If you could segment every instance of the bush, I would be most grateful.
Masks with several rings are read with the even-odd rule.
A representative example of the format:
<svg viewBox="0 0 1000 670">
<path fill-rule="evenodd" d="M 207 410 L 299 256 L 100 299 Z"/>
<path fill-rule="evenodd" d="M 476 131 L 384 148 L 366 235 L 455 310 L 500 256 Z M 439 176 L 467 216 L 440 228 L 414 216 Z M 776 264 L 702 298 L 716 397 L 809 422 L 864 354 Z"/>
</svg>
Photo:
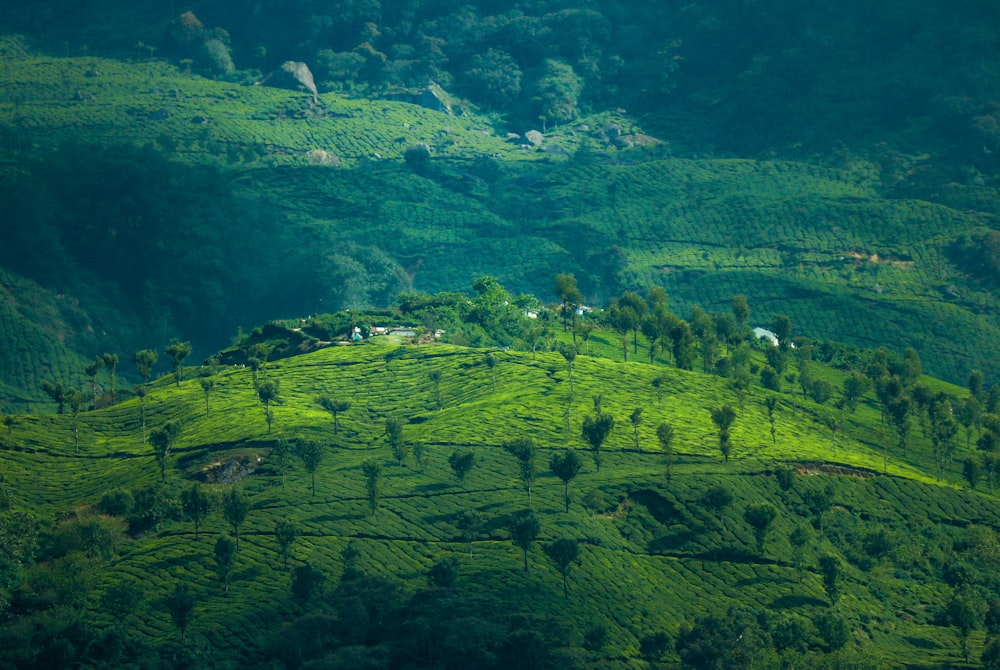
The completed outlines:
<svg viewBox="0 0 1000 670">
<path fill-rule="evenodd" d="M 98 510 L 105 514 L 122 517 L 127 517 L 133 510 L 135 503 L 133 495 L 130 491 L 122 489 L 117 489 L 104 495 L 98 505 Z"/>
</svg>

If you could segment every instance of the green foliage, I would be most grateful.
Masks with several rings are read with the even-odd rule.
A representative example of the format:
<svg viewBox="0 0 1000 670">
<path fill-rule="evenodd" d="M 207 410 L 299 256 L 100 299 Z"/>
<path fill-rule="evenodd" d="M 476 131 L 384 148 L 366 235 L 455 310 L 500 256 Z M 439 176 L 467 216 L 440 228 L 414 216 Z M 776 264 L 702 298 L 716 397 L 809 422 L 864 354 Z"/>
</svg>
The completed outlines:
<svg viewBox="0 0 1000 670">
<path fill-rule="evenodd" d="M 449 458 L 448 462 L 454 473 L 460 485 L 464 485 L 465 478 L 471 470 L 475 464 L 475 454 L 470 451 L 454 451 Z"/>
<path fill-rule="evenodd" d="M 524 437 L 504 442 L 502 446 L 504 450 L 512 455 L 517 461 L 518 471 L 518 477 L 524 486 L 527 493 L 529 501 L 531 501 L 531 487 L 536 475 L 535 462 L 536 447 L 533 439 L 529 437 Z"/>
<path fill-rule="evenodd" d="M 510 534 L 511 541 L 524 552 L 524 571 L 528 572 L 528 553 L 532 544 L 536 539 L 540 531 L 540 523 L 537 516 L 533 510 L 521 510 L 511 515 L 507 523 L 507 529 Z"/>
<path fill-rule="evenodd" d="M 368 459 L 362 465 L 362 470 L 365 478 L 367 495 L 368 509 L 370 515 L 375 515 L 378 509 L 381 498 L 381 490 L 382 466 L 381 462 L 375 459 Z"/>
</svg>

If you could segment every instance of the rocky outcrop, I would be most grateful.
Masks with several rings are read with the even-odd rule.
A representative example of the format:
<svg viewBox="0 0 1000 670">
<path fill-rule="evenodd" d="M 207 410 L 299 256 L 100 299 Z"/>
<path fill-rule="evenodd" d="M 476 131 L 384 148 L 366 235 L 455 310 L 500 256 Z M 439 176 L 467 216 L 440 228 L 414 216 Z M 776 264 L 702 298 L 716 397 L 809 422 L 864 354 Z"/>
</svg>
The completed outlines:
<svg viewBox="0 0 1000 670">
<path fill-rule="evenodd" d="M 293 90 L 305 90 L 313 94 L 314 101 L 318 103 L 318 92 L 312 72 L 304 62 L 286 61 L 281 67 L 275 70 L 258 84 Z"/>
</svg>

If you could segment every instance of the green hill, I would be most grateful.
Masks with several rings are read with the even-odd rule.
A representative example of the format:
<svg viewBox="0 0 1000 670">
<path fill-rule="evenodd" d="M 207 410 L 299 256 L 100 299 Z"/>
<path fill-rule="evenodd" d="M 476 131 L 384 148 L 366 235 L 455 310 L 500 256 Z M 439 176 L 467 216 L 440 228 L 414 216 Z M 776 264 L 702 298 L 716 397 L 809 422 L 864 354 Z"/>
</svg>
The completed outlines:
<svg viewBox="0 0 1000 670">
<path fill-rule="evenodd" d="M 931 441 L 915 430 L 907 456 L 891 448 L 884 468 L 880 443 L 888 442 L 874 398 L 865 398 L 832 441 L 826 418 L 839 412 L 796 396 L 757 390 L 747 397 L 731 429 L 732 457 L 724 463 L 708 408 L 740 403 L 723 379 L 659 366 L 578 356 L 571 381 L 560 355 L 494 351 L 495 367 L 486 365 L 487 351 L 438 344 L 401 346 L 373 343 L 331 348 L 270 363 L 258 374 L 280 385 L 270 431 L 248 367 L 191 368 L 178 386 L 170 375 L 155 382 L 144 400 L 147 431 L 175 422 L 182 427 L 165 460 L 166 488 L 156 489 L 159 472 L 151 445 L 142 443 L 140 399 L 74 416 L 14 416 L 0 435 L 4 490 L 14 506 L 43 521 L 38 567 L 7 573 L 17 619 L 8 620 L 6 658 L 38 663 L 46 616 L 72 608 L 96 630 L 111 631 L 106 589 L 130 577 L 144 590 L 144 614 L 124 621 L 129 641 L 111 663 L 155 647 L 174 658 L 181 647 L 204 664 L 286 658 L 268 635 L 299 636 L 306 612 L 328 612 L 330 641 L 320 656 L 346 654 L 353 638 L 368 640 L 350 652 L 369 659 L 412 653 L 415 608 L 429 607 L 444 629 L 485 621 L 490 610 L 496 630 L 470 645 L 498 651 L 516 631 L 515 618 L 528 612 L 570 632 L 544 654 L 571 654 L 580 661 L 632 667 L 640 655 L 640 641 L 658 630 L 676 637 L 680 626 L 733 606 L 762 611 L 770 640 L 790 621 L 803 628 L 798 645 L 868 658 L 873 667 L 930 667 L 960 661 L 960 637 L 948 618 L 949 603 L 968 594 L 984 611 L 994 587 L 993 552 L 1000 509 L 992 495 L 959 487 L 961 447 L 939 479 L 924 468 L 933 463 Z M 198 530 L 178 513 L 178 496 L 195 480 L 214 492 L 241 490 L 250 503 L 228 592 L 216 577 L 213 545 L 231 530 L 217 506 Z M 273 535 L 277 521 L 294 521 L 302 536 L 292 544 L 291 568 L 309 564 L 326 575 L 329 595 L 305 607 L 292 596 Z M 579 428 L 598 394 L 615 423 L 597 469 Z M 164 599 L 183 582 L 197 599 L 185 644 L 175 643 Z M 521 551 L 509 541 L 505 517 L 527 507 L 542 521 L 524 573 Z M 560 576 L 540 547 L 563 535 L 581 540 L 580 561 L 568 572 L 568 599 L 563 598 Z M 313 496 L 303 462 L 290 454 L 281 473 L 279 442 L 304 437 L 316 439 L 323 452 Z M 359 597 L 366 607 L 388 607 L 379 634 L 348 632 L 343 618 Z M 531 436 L 537 449 L 530 499 L 504 441 Z M 550 457 L 568 448 L 579 455 L 584 469 L 570 484 L 571 508 L 564 512 L 563 483 L 548 470 Z M 458 560 L 458 582 L 444 590 L 426 591 L 428 569 L 449 556 Z M 745 508 L 763 502 L 777 511 L 761 548 L 744 516 Z M 362 464 L 372 457 L 383 466 L 377 512 L 370 516 Z M 96 511 L 114 509 L 121 489 L 132 490 L 132 536 L 121 536 L 121 523 Z M 840 596 L 832 608 L 818 564 L 825 554 L 838 558 Z M 386 439 L 386 420 L 399 416 L 410 452 L 399 466 Z M 663 421 L 675 427 L 675 460 L 669 481 L 655 429 Z M 481 511 L 485 524 L 470 542 L 463 541 L 456 517 L 465 510 Z M 607 644 L 596 651 L 581 650 L 582 636 L 598 620 L 607 627 Z M 474 454 L 475 466 L 460 484 L 447 460 L 462 449 Z M 346 566 L 366 573 L 365 582 L 346 580 L 335 590 L 348 544 L 360 554 Z M 78 648 L 67 642 L 64 654 L 107 664 L 107 646 Z M 718 514 L 703 499 L 717 485 L 732 491 L 732 502 Z M 317 396 L 347 400 L 337 431 Z M 829 641 L 830 614 L 847 626 L 847 639 Z M 73 641 L 100 633 L 59 629 L 53 633 Z M 765 399 L 777 399 L 772 441 Z M 788 540 L 801 526 L 807 543 L 797 550 Z M 636 407 L 643 409 L 636 438 L 628 416 Z M 843 373 L 816 367 L 816 374 L 839 383 Z M 70 566 L 79 573 L 71 586 L 57 576 Z M 973 658 L 985 642 L 981 632 L 972 631 Z M 660 401 L 650 381 L 659 374 L 665 381 Z M 97 522 L 109 536 L 80 534 Z M 442 643 L 441 654 L 459 654 L 452 642 Z M 444 604 L 457 598 L 475 611 Z M 752 653 L 776 654 L 770 643 Z M 786 486 L 775 474 L 788 467 Z"/>
<path fill-rule="evenodd" d="M 644 135 L 638 122 L 611 113 L 586 117 L 546 133 L 540 150 L 508 142 L 490 116 L 448 115 L 403 102 L 362 100 L 327 92 L 315 103 L 309 95 L 261 86 L 244 86 L 202 78 L 164 62 L 36 55 L 8 37 L 4 62 L 7 103 L 0 108 L 0 123 L 7 128 L 5 202 L 17 213 L 3 264 L 55 294 L 103 296 L 83 301 L 86 319 L 117 324 L 101 344 L 69 343 L 84 360 L 109 347 L 135 351 L 155 340 L 192 339 L 201 355 L 218 347 L 235 325 L 344 307 L 388 306 L 401 290 L 452 291 L 484 273 L 494 274 L 514 290 L 549 296 L 555 274 L 574 271 L 588 300 L 601 303 L 623 290 L 656 283 L 666 287 L 677 311 L 720 308 L 736 294 L 748 295 L 757 321 L 767 322 L 774 313 L 789 313 L 800 333 L 873 347 L 886 342 L 919 349 L 931 373 L 962 383 L 973 368 L 997 379 L 995 296 L 989 260 L 977 261 L 961 249 L 976 248 L 992 226 L 995 192 L 987 185 L 950 186 L 904 198 L 921 159 L 888 172 L 886 164 L 858 156 L 829 167 L 800 162 L 673 157 L 670 145 L 628 146 Z M 7 402 L 40 396 L 27 378 L 7 375 Z M 74 382 L 41 348 L 27 347 L 33 367 Z M 400 162 L 408 148 L 428 146 L 430 160 Z M 123 188 L 143 195 L 122 201 Z"/>
</svg>

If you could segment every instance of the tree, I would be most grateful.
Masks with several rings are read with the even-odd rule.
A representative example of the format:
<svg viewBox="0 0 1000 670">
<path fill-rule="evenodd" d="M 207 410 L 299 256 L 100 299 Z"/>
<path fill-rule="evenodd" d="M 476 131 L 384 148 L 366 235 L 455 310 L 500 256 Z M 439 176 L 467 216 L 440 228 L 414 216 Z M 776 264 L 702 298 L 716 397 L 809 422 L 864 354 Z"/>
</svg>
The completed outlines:
<svg viewBox="0 0 1000 670">
<path fill-rule="evenodd" d="M 782 314 L 777 314 L 772 317 L 771 327 L 778 342 L 779 350 L 786 351 L 790 348 L 791 342 L 791 334 L 792 326 L 790 318 L 786 315 Z"/>
<path fill-rule="evenodd" d="M 855 413 L 859 399 L 871 389 L 871 382 L 867 377 L 858 372 L 852 372 L 843 382 L 843 396 L 846 407 L 852 414 Z"/>
<path fill-rule="evenodd" d="M 956 592 L 952 597 L 947 606 L 947 613 L 950 621 L 958 630 L 964 657 L 968 664 L 970 658 L 969 639 L 972 633 L 982 625 L 986 608 L 984 603 L 974 595 L 966 592 Z"/>
<path fill-rule="evenodd" d="M 570 383 L 570 396 L 572 397 L 574 393 L 574 388 L 573 373 L 575 361 L 577 354 L 576 348 L 571 345 L 561 345 L 559 348 L 560 353 L 564 358 L 566 362 L 568 375 L 568 379 Z"/>
<path fill-rule="evenodd" d="M 455 450 L 448 459 L 449 463 L 458 480 L 460 485 L 464 485 L 465 478 L 475 464 L 475 453 L 465 450 L 461 451 Z"/>
<path fill-rule="evenodd" d="M 472 542 L 476 539 L 485 522 L 483 514 L 477 510 L 470 509 L 461 511 L 455 518 L 455 526 L 460 531 L 463 541 L 469 544 L 469 554 L 471 559 L 473 553 Z"/>
<path fill-rule="evenodd" d="M 166 460 L 169 454 L 173 442 L 180 431 L 180 426 L 175 422 L 168 422 L 160 428 L 152 430 L 149 437 L 150 444 L 153 448 L 156 461 L 160 469 L 161 475 L 161 481 L 165 483 L 165 474 Z"/>
<path fill-rule="evenodd" d="M 275 531 L 275 538 L 282 561 L 284 570 L 288 571 L 288 562 L 291 555 L 291 546 L 301 533 L 298 527 L 294 522 L 286 520 L 280 520 L 276 522 Z"/>
<path fill-rule="evenodd" d="M 136 352 L 132 356 L 132 361 L 143 380 L 143 383 L 137 393 L 140 399 L 141 422 L 143 441 L 145 443 L 146 426 L 145 403 L 145 398 L 148 392 L 148 384 L 152 373 L 152 369 L 158 359 L 158 355 L 156 351 L 148 349 L 144 349 Z"/>
<path fill-rule="evenodd" d="M 667 481 L 671 482 L 674 456 L 673 449 L 673 443 L 675 435 L 675 430 L 669 423 L 663 422 L 658 425 L 657 430 L 657 438 L 666 460 L 666 467 Z"/>
<path fill-rule="evenodd" d="M 67 402 L 69 389 L 61 382 L 54 383 L 47 380 L 42 380 L 40 384 L 41 389 L 49 396 L 51 400 L 57 404 L 57 411 L 60 415 L 65 413 L 65 406 Z"/>
<path fill-rule="evenodd" d="M 199 482 L 194 482 L 190 488 L 186 489 L 181 492 L 181 503 L 184 514 L 194 523 L 195 531 L 195 539 L 197 540 L 199 536 L 200 526 L 201 522 L 207 517 L 211 509 L 211 500 Z"/>
<path fill-rule="evenodd" d="M 744 519 L 753 529 L 759 552 L 763 553 L 766 536 L 771 523 L 777 515 L 777 510 L 771 505 L 767 503 L 757 503 L 746 508 L 744 512 Z"/>
<path fill-rule="evenodd" d="M 496 373 L 498 362 L 498 358 L 491 353 L 486 355 L 484 361 L 490 371 L 491 377 L 491 390 L 495 392 L 496 388 Z"/>
<path fill-rule="evenodd" d="M 152 369 L 155 365 L 158 359 L 158 355 L 156 351 L 148 349 L 144 349 L 134 353 L 132 357 L 132 361 L 145 384 L 147 385 L 152 374 Z"/>
<path fill-rule="evenodd" d="M 701 504 L 705 507 L 715 512 L 722 527 L 725 528 L 725 524 L 723 518 L 723 513 L 726 507 L 732 504 L 733 500 L 733 496 L 730 490 L 724 486 L 718 485 L 707 490 L 699 499 Z"/>
<path fill-rule="evenodd" d="M 317 399 L 319 405 L 333 416 L 334 421 L 335 435 L 339 433 L 339 414 L 348 411 L 351 407 L 350 401 L 338 400 L 325 396 Z"/>
<path fill-rule="evenodd" d="M 524 551 L 524 571 L 528 573 L 528 553 L 532 543 L 537 537 L 540 531 L 540 523 L 534 511 L 530 510 L 522 510 L 511 515 L 508 524 L 508 529 L 512 542 Z"/>
<path fill-rule="evenodd" d="M 380 500 L 380 487 L 382 472 L 382 466 L 381 462 L 373 458 L 367 460 L 363 463 L 362 468 L 366 481 L 366 490 L 368 499 L 369 515 L 376 515 Z"/>
<path fill-rule="evenodd" d="M 265 417 L 268 428 L 268 434 L 271 434 L 273 415 L 270 408 L 271 402 L 279 398 L 279 380 L 268 379 L 260 382 L 257 386 L 257 394 L 259 398 L 265 405 Z"/>
<path fill-rule="evenodd" d="M 653 378 L 651 382 L 652 386 L 656 389 L 658 407 L 662 408 L 662 400 L 663 388 L 666 384 L 668 378 L 661 374 Z"/>
<path fill-rule="evenodd" d="M 832 555 L 822 555 L 819 560 L 819 567 L 822 577 L 823 585 L 831 604 L 835 604 L 839 597 L 839 581 L 841 569 L 839 559 Z"/>
<path fill-rule="evenodd" d="M 669 634 L 663 631 L 658 631 L 643 636 L 640 641 L 640 656 L 648 663 L 651 668 L 661 661 L 663 657 L 672 648 L 672 640 Z"/>
<path fill-rule="evenodd" d="M 178 385 L 181 380 L 183 361 L 190 355 L 192 348 L 190 342 L 181 342 L 175 339 L 165 348 L 164 353 L 173 360 L 175 373 L 175 385 Z"/>
<path fill-rule="evenodd" d="M 436 408 L 439 410 L 443 408 L 443 402 L 441 390 L 441 386 L 442 374 L 441 370 L 431 370 L 429 373 L 429 377 L 434 387 Z"/>
<path fill-rule="evenodd" d="M 195 603 L 195 598 L 190 592 L 187 582 L 178 580 L 173 591 L 164 600 L 164 604 L 174 624 L 179 630 L 182 642 L 184 641 L 187 629 L 193 618 Z"/>
<path fill-rule="evenodd" d="M 122 630 L 127 619 L 137 611 L 145 598 L 145 594 L 140 584 L 131 578 L 124 578 L 111 584 L 101 598 L 101 607 L 114 620 L 116 629 Z"/>
<path fill-rule="evenodd" d="M 215 383 L 213 379 L 203 377 L 198 380 L 204 392 L 206 411 L 206 416 L 210 415 L 209 395 L 215 385 Z"/>
<path fill-rule="evenodd" d="M 569 320 L 572 319 L 574 330 L 574 342 L 575 344 L 576 320 L 576 310 L 582 302 L 583 296 L 578 288 L 576 279 L 573 274 L 560 274 L 555 277 L 555 292 L 561 303 L 560 313 L 562 317 L 564 333 L 567 329 Z"/>
<path fill-rule="evenodd" d="M 812 538 L 812 534 L 809 528 L 803 524 L 795 528 L 789 535 L 789 542 L 795 550 L 792 554 L 794 562 L 799 574 L 799 580 L 801 583 L 804 573 L 805 562 L 803 554 L 804 548 L 808 545 Z"/>
<path fill-rule="evenodd" d="M 533 71 L 526 89 L 532 116 L 542 122 L 544 132 L 548 120 L 558 123 L 568 122 L 576 118 L 578 111 L 577 107 L 583 87 L 583 82 L 567 62 L 556 59 L 546 59 Z"/>
<path fill-rule="evenodd" d="M 281 480 L 282 487 L 284 487 L 286 470 L 289 456 L 292 452 L 292 446 L 288 439 L 282 436 L 276 442 L 270 453 L 275 456 Z"/>
<path fill-rule="evenodd" d="M 398 465 L 402 466 L 405 459 L 408 453 L 408 447 L 403 432 L 403 421 L 397 417 L 392 417 L 386 420 L 385 429 L 387 440 Z"/>
<path fill-rule="evenodd" d="M 597 470 L 600 471 L 601 459 L 601 449 L 604 443 L 614 426 L 614 417 L 609 414 L 599 412 L 594 416 L 588 416 L 584 418 L 582 429 L 582 435 L 586 442 L 590 445 Z"/>
<path fill-rule="evenodd" d="M 310 600 L 321 592 L 325 581 L 325 576 L 321 571 L 309 564 L 305 564 L 297 567 L 293 570 L 291 584 L 291 590 L 294 598 L 303 604 L 307 604 Z"/>
<path fill-rule="evenodd" d="M 225 592 L 229 592 L 229 580 L 235 565 L 237 549 L 236 544 L 229 538 L 224 535 L 220 535 L 215 543 L 214 550 L 216 573 L 219 580 L 223 583 Z"/>
<path fill-rule="evenodd" d="M 565 512 L 569 511 L 570 502 L 569 485 L 571 481 L 580 471 L 583 465 L 575 451 L 566 450 L 561 454 L 553 454 L 550 459 L 549 464 L 551 470 L 564 484 L 564 490 Z"/>
<path fill-rule="evenodd" d="M 750 309 L 745 296 L 740 294 L 733 297 L 731 304 L 731 310 L 733 315 L 737 322 L 741 334 L 745 332 L 747 327 L 747 323 L 750 313 Z"/>
<path fill-rule="evenodd" d="M 100 358 L 104 365 L 108 370 L 110 378 L 110 388 L 112 400 L 113 402 L 116 398 L 116 378 L 117 366 L 119 362 L 119 356 L 115 353 L 103 353 Z"/>
<path fill-rule="evenodd" d="M 546 554 L 556 567 L 562 576 L 563 582 L 563 586 L 564 598 L 568 598 L 568 574 L 572 565 L 578 561 L 580 552 L 578 539 L 569 538 L 560 538 L 548 544 L 543 548 Z"/>
<path fill-rule="evenodd" d="M 324 451 L 321 445 L 317 442 L 313 440 L 303 438 L 298 440 L 295 451 L 306 470 L 311 475 L 311 495 L 315 497 L 316 472 L 323 459 Z"/>
<path fill-rule="evenodd" d="M 772 444 L 776 444 L 776 436 L 775 413 L 778 403 L 778 398 L 772 395 L 765 398 L 765 405 L 768 416 L 771 438 L 772 436 Z"/>
<path fill-rule="evenodd" d="M 453 556 L 449 556 L 435 563 L 428 572 L 428 578 L 431 584 L 440 588 L 447 588 L 453 586 L 457 580 L 459 573 L 460 564 L 457 558 Z"/>
<path fill-rule="evenodd" d="M 727 464 L 732 449 L 732 445 L 730 439 L 730 428 L 736 417 L 735 411 L 728 405 L 725 404 L 719 407 L 710 409 L 711 417 L 713 422 L 718 430 L 719 447 Z"/>
<path fill-rule="evenodd" d="M 773 667 L 773 663 L 765 663 L 772 646 L 770 637 L 762 628 L 756 615 L 745 609 L 730 609 L 726 614 L 705 616 L 696 620 L 693 626 L 682 625 L 675 644 L 683 668 L 695 670 L 748 670 L 752 668 Z"/>
<path fill-rule="evenodd" d="M 530 503 L 532 493 L 531 489 L 535 474 L 535 465 L 534 460 L 536 448 L 533 439 L 529 437 L 523 437 L 502 443 L 503 449 L 515 457 L 518 463 L 518 477 L 524 485 L 528 494 L 529 501 Z"/>
<path fill-rule="evenodd" d="M 98 386 L 96 377 L 104 366 L 104 360 L 98 355 L 91 363 L 86 366 L 84 370 L 86 375 L 91 378 L 91 400 L 92 404 L 96 404 L 98 392 Z"/>
<path fill-rule="evenodd" d="M 239 552 L 240 534 L 240 529 L 247 517 L 250 510 L 250 504 L 249 500 L 243 492 L 237 488 L 232 488 L 223 495 L 222 505 L 224 519 L 232 526 L 235 538 L 235 550 Z"/>
<path fill-rule="evenodd" d="M 974 457 L 970 456 L 963 461 L 963 475 L 969 484 L 970 488 L 975 489 L 976 486 L 982 475 L 982 469 L 979 460 Z"/>
<path fill-rule="evenodd" d="M 75 452 L 79 452 L 79 416 L 86 403 L 86 396 L 83 392 L 74 388 L 67 388 L 65 394 L 65 401 L 70 407 L 73 417 L 74 438 Z"/>
<path fill-rule="evenodd" d="M 642 422 L 642 408 L 635 408 L 630 415 L 630 422 L 633 428 L 635 448 L 638 452 L 640 450 L 639 427 Z"/>
</svg>

